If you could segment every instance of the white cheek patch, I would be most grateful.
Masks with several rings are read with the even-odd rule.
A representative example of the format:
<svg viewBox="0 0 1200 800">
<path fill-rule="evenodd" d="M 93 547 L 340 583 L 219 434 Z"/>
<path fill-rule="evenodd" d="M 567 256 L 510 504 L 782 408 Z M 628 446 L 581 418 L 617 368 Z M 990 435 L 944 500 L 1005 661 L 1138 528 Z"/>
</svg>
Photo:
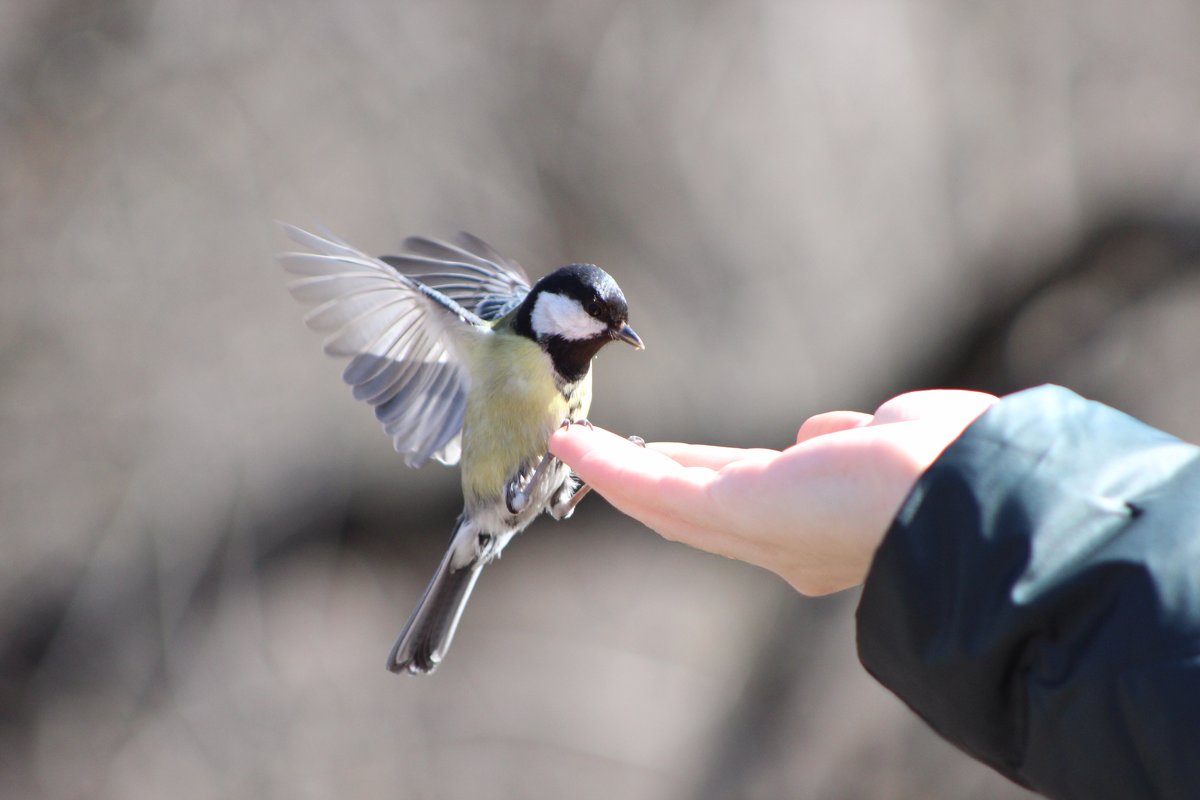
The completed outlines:
<svg viewBox="0 0 1200 800">
<path fill-rule="evenodd" d="M 539 338 L 545 336 L 557 336 L 569 340 L 583 340 L 593 338 L 607 330 L 607 324 L 589 315 L 577 300 L 570 297 L 550 292 L 543 292 L 537 297 L 531 316 L 531 326 L 534 332 Z"/>
</svg>

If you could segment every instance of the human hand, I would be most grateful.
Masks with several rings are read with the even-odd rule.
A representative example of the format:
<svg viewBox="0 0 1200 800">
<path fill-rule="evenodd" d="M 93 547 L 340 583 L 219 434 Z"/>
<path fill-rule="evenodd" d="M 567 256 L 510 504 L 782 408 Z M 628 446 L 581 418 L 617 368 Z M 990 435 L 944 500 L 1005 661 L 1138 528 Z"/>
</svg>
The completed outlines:
<svg viewBox="0 0 1200 800">
<path fill-rule="evenodd" d="M 799 429 L 796 444 L 784 450 L 730 448 L 667 442 L 641 447 L 605 430 L 572 425 L 551 436 L 550 450 L 619 510 L 637 519 L 666 538 L 763 567 L 777 573 L 803 594 L 817 596 L 861 584 L 881 539 L 918 478 L 962 431 L 998 399 L 992 395 L 958 390 L 930 390 L 899 395 L 880 406 L 873 415 L 841 410 L 811 417 Z"/>
</svg>

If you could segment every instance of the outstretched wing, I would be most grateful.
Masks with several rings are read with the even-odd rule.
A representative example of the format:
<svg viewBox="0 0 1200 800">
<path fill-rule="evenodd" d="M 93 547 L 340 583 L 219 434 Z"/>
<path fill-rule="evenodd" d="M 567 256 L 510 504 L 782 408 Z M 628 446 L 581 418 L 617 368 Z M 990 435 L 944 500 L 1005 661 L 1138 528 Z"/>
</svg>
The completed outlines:
<svg viewBox="0 0 1200 800">
<path fill-rule="evenodd" d="M 519 264 L 502 256 L 484 241 L 464 231 L 448 242 L 412 236 L 403 242 L 403 254 L 382 256 L 381 260 L 416 280 L 434 288 L 487 321 L 494 321 L 515 308 L 531 289 L 529 279 Z"/>
<path fill-rule="evenodd" d="M 323 347 L 327 354 L 351 358 L 342 375 L 356 398 L 370 403 L 397 450 L 410 466 L 419 466 L 432 457 L 449 465 L 458 461 L 469 376 L 458 351 L 470 337 L 491 335 L 490 327 L 478 315 L 446 295 L 331 237 L 315 235 L 286 224 L 283 228 L 290 239 L 314 252 L 284 254 L 279 258 L 288 272 L 296 276 L 287 286 L 296 300 L 316 306 L 304 317 L 307 326 L 328 334 Z"/>
</svg>

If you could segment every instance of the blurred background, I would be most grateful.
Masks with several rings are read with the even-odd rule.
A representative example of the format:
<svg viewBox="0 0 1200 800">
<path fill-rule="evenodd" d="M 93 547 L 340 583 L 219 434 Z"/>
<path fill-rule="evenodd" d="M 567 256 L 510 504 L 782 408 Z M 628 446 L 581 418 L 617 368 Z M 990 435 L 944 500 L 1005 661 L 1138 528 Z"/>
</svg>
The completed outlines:
<svg viewBox="0 0 1200 800">
<path fill-rule="evenodd" d="M 455 469 L 406 470 L 365 406 L 355 404 L 288 294 L 273 255 L 287 246 L 274 220 L 327 228 L 369 252 L 388 252 L 407 235 L 474 231 L 537 275 L 565 261 L 596 261 L 621 281 L 647 352 L 607 349 L 599 361 L 595 423 L 650 438 L 783 447 L 806 415 L 834 408 L 865 409 L 904 389 L 952 385 L 1006 392 L 1051 380 L 1200 440 L 1200 47 L 1200 5 L 1191 0 L 1028 0 L 1012 3 L 779 1 L 491 3 L 473 1 L 6 0 L 0 7 L 0 779 L 9 798 L 397 797 L 402 798 L 1023 798 L 1029 795 L 944 744 L 858 666 L 853 638 L 854 593 L 805 601 L 768 573 L 666 543 L 590 498 L 569 523 L 537 522 L 482 579 L 447 663 L 430 679 L 391 676 L 384 657 L 435 565 L 460 504 Z"/>
</svg>

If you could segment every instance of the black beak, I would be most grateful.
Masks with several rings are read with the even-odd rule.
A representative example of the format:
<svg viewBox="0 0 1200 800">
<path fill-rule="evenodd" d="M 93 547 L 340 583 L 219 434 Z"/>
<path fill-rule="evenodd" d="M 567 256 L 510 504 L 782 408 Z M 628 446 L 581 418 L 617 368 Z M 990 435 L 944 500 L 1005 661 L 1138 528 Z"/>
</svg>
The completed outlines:
<svg viewBox="0 0 1200 800">
<path fill-rule="evenodd" d="M 644 350 L 645 346 L 639 336 L 627 323 L 623 323 L 621 328 L 613 332 L 613 337 L 627 343 L 639 350 Z"/>
</svg>

